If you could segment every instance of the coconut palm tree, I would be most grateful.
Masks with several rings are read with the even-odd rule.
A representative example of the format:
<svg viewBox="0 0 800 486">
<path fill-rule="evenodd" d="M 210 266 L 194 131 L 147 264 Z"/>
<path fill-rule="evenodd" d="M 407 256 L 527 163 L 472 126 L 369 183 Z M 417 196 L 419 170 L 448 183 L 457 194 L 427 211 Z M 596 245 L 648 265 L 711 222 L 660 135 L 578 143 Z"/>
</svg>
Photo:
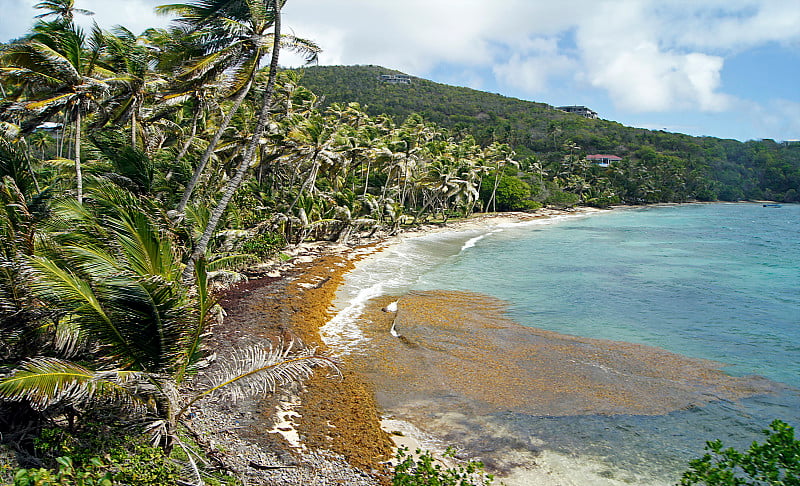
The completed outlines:
<svg viewBox="0 0 800 486">
<path fill-rule="evenodd" d="M 150 416 L 149 430 L 158 433 L 168 448 L 174 440 L 177 423 L 190 406 L 198 400 L 215 393 L 261 393 L 281 384 L 305 377 L 317 366 L 336 367 L 331 361 L 308 350 L 297 350 L 291 345 L 266 350 L 252 349 L 229 361 L 221 371 L 212 374 L 202 391 L 186 400 L 180 398 L 176 389 L 201 356 L 202 339 L 214 302 L 207 290 L 205 265 L 202 260 L 195 266 L 197 287 L 193 291 L 179 282 L 182 253 L 163 223 L 147 214 L 157 214 L 148 202 L 110 184 L 99 184 L 91 190 L 92 205 L 81 205 L 68 200 L 54 207 L 57 222 L 48 238 L 52 241 L 45 253 L 28 257 L 31 291 L 42 304 L 57 315 L 56 331 L 66 335 L 57 353 L 30 357 L 0 379 L 0 399 L 8 401 L 26 401 L 39 411 L 66 404 L 81 408 L 91 407 L 93 400 L 109 399 Z"/>
<path fill-rule="evenodd" d="M 117 124 L 130 123 L 130 137 L 132 146 L 137 147 L 137 136 L 141 115 L 147 93 L 153 86 L 165 81 L 156 75 L 150 68 L 151 59 L 150 50 L 141 43 L 139 38 L 127 29 L 121 26 L 116 26 L 113 31 L 103 33 L 104 53 L 103 62 L 114 72 L 114 76 L 105 80 L 115 91 L 105 102 L 107 112 L 110 121 Z"/>
<path fill-rule="evenodd" d="M 295 117 L 290 122 L 292 127 L 287 135 L 287 142 L 293 147 L 288 157 L 289 161 L 295 165 L 298 173 L 305 172 L 306 176 L 302 185 L 287 211 L 291 213 L 301 196 L 309 195 L 313 196 L 316 192 L 316 181 L 323 167 L 327 167 L 327 172 L 334 185 L 339 178 L 335 168 L 339 167 L 339 163 L 342 159 L 339 153 L 334 150 L 335 143 L 337 139 L 336 127 L 320 114 L 312 114 L 308 117 Z M 307 170 L 301 171 L 300 167 L 305 161 Z"/>
<path fill-rule="evenodd" d="M 85 9 L 75 8 L 74 5 L 74 0 L 43 0 L 34 6 L 33 8 L 47 10 L 47 12 L 35 16 L 35 18 L 44 19 L 48 17 L 56 17 L 56 20 L 68 24 L 72 22 L 76 13 L 89 16 L 94 15 L 94 12 Z"/>
<path fill-rule="evenodd" d="M 162 5 L 156 9 L 160 12 L 179 15 L 176 21 L 194 32 L 202 55 L 188 60 L 178 76 L 192 84 L 208 84 L 214 82 L 225 82 L 232 105 L 222 121 L 197 166 L 176 209 L 177 213 L 182 213 L 209 160 L 233 117 L 250 91 L 263 59 L 270 51 L 271 46 L 283 44 L 290 49 L 305 55 L 310 63 L 315 60 L 320 48 L 310 41 L 292 36 L 273 38 L 274 9 L 263 0 L 198 0 L 183 4 Z"/>
<path fill-rule="evenodd" d="M 24 112 L 26 119 L 22 126 L 22 133 L 28 133 L 42 122 L 49 119 L 59 112 L 64 112 L 64 118 L 74 122 L 74 158 L 76 178 L 77 199 L 80 203 L 83 198 L 83 182 L 81 160 L 82 128 L 84 115 L 101 108 L 101 102 L 109 92 L 109 85 L 102 79 L 111 77 L 112 73 L 97 63 L 102 45 L 100 29 L 93 30 L 91 41 L 87 43 L 83 30 L 71 24 L 67 25 L 56 22 L 41 22 L 34 27 L 34 34 L 24 41 L 7 46 L 0 55 L 4 67 L 0 68 L 1 76 L 21 86 L 15 97 L 20 101 L 19 108 Z"/>
<path fill-rule="evenodd" d="M 46 214 L 46 194 L 38 193 L 26 172 L 26 154 L 10 144 L 0 141 L 0 363 L 15 362 L 32 353 L 37 353 L 39 344 L 39 329 L 52 314 L 51 310 L 38 305 L 30 289 L 26 258 L 34 254 L 38 227 Z"/>
<path fill-rule="evenodd" d="M 487 204 L 487 210 L 491 205 L 492 211 L 496 211 L 496 192 L 503 174 L 504 168 L 510 165 L 519 165 L 513 158 L 515 153 L 509 145 L 495 142 L 485 149 L 485 157 L 489 165 L 493 163 L 495 176 L 494 183 L 490 198 Z"/>
<path fill-rule="evenodd" d="M 267 81 L 257 122 L 250 141 L 241 159 L 233 176 L 228 183 L 222 196 L 212 212 L 203 233 L 197 243 L 183 273 L 184 281 L 192 278 L 195 264 L 204 253 L 221 217 L 234 194 L 239 187 L 253 159 L 265 128 L 268 122 L 278 69 L 279 56 L 281 45 L 281 18 L 280 11 L 286 1 L 270 0 L 268 6 L 262 6 L 264 10 L 259 10 L 253 1 L 247 0 L 245 5 L 256 10 L 260 17 L 272 19 L 273 32 L 272 37 L 272 50 Z M 225 4 L 230 2 L 221 2 Z"/>
</svg>

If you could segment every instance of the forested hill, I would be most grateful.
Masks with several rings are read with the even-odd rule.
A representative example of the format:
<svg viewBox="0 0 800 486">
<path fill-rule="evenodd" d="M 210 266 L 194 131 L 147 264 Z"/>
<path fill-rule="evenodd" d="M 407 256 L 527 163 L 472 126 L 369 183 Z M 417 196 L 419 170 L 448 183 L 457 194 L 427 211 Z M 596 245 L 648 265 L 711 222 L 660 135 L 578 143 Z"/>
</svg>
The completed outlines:
<svg viewBox="0 0 800 486">
<path fill-rule="evenodd" d="M 710 137 L 694 137 L 682 134 L 628 127 L 613 121 L 587 118 L 562 112 L 547 104 L 531 102 L 466 88 L 446 85 L 411 76 L 411 84 L 395 84 L 383 81 L 379 76 L 403 74 L 397 71 L 377 66 L 315 66 L 302 69 L 301 83 L 322 98 L 323 105 L 357 102 L 371 115 L 388 114 L 399 123 L 413 113 L 419 113 L 426 120 L 446 128 L 456 137 L 470 134 L 483 146 L 497 140 L 511 145 L 521 159 L 532 156 L 547 164 L 555 164 L 571 153 L 590 154 L 597 153 L 617 155 L 648 170 L 679 172 L 696 180 L 700 178 L 708 180 L 706 188 L 695 195 L 702 199 L 738 200 L 743 199 L 773 199 L 787 201 L 800 201 L 800 143 L 788 144 L 767 140 L 741 142 Z"/>
</svg>

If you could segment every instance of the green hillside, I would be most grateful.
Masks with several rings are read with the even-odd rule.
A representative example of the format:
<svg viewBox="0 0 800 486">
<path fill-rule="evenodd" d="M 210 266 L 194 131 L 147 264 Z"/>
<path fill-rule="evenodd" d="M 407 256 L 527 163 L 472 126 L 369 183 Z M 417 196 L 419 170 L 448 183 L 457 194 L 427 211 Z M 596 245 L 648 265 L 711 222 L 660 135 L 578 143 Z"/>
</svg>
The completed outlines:
<svg viewBox="0 0 800 486">
<path fill-rule="evenodd" d="M 661 185 L 671 183 L 663 177 L 670 176 L 678 184 L 695 184 L 695 189 L 689 198 L 730 200 L 753 199 L 800 200 L 800 144 L 784 144 L 769 140 L 744 142 L 627 127 L 614 121 L 587 118 L 563 112 L 545 104 L 526 101 L 471 89 L 446 85 L 419 78 L 411 78 L 411 84 L 392 84 L 381 81 L 380 75 L 400 72 L 376 66 L 317 66 L 302 69 L 301 83 L 322 98 L 322 105 L 357 102 L 372 116 L 387 114 L 400 123 L 413 113 L 421 114 L 425 120 L 445 128 L 456 138 L 470 133 L 482 146 L 498 141 L 511 145 L 520 159 L 531 157 L 551 166 L 559 165 L 567 155 L 602 153 L 624 157 L 629 171 L 632 164 L 640 170 L 672 173 L 662 174 Z"/>
</svg>

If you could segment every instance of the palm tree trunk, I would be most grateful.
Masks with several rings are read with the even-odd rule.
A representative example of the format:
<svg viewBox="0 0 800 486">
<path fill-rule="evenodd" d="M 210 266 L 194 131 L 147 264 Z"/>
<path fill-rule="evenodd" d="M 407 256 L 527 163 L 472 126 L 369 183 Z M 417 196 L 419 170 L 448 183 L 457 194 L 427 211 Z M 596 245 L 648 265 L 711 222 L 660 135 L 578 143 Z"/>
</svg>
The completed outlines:
<svg viewBox="0 0 800 486">
<path fill-rule="evenodd" d="M 313 194 L 313 190 L 319 170 L 320 163 L 319 162 L 316 155 L 315 155 L 313 160 L 312 167 L 308 176 L 301 187 L 297 195 L 291 204 L 287 211 L 290 215 L 299 199 L 309 186 Z"/>
<path fill-rule="evenodd" d="M 229 125 L 233 117 L 240 107 L 253 84 L 253 77 L 251 77 L 245 87 L 236 95 L 233 105 L 229 111 L 225 116 L 217 131 L 214 135 L 196 168 L 192 178 L 187 185 L 184 193 L 176 208 L 177 213 L 183 213 L 195 187 L 200 179 L 204 170 L 223 134 Z"/>
<path fill-rule="evenodd" d="M 132 142 L 131 145 L 135 150 L 136 146 L 136 117 L 135 108 L 134 108 L 131 114 L 131 138 Z"/>
<path fill-rule="evenodd" d="M 281 21 L 279 0 L 271 0 L 275 11 L 273 48 L 268 79 L 257 124 L 244 154 L 233 177 L 229 181 L 222 197 L 212 212 L 203 234 L 198 241 L 188 262 L 182 274 L 182 280 L 191 281 L 194 275 L 194 268 L 198 259 L 204 254 L 217 225 L 234 194 L 239 187 L 250 165 L 262 134 L 268 121 L 278 67 L 281 33 L 280 35 Z M 248 85 L 248 90 L 252 81 Z"/>
<path fill-rule="evenodd" d="M 497 171 L 495 175 L 495 179 L 494 184 L 489 203 L 488 202 L 487 207 L 492 206 L 492 212 L 496 212 L 496 192 L 499 185 L 501 175 L 500 172 L 500 164 L 498 163 Z"/>
<path fill-rule="evenodd" d="M 366 196 L 369 183 L 369 177 L 371 166 L 371 158 L 367 158 L 367 166 L 363 193 L 362 197 Z"/>
<path fill-rule="evenodd" d="M 77 200 L 79 204 L 82 204 L 83 198 L 83 182 L 81 166 L 81 124 L 82 120 L 80 107 L 78 107 L 76 116 L 75 151 L 75 164 L 77 187 Z"/>
</svg>

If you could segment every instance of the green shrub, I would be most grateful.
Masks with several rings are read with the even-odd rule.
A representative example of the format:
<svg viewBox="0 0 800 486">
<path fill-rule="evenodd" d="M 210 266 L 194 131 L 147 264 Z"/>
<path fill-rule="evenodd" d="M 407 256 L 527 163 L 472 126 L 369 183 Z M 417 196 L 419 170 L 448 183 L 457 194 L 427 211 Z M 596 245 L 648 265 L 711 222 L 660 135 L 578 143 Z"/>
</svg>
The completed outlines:
<svg viewBox="0 0 800 486">
<path fill-rule="evenodd" d="M 78 433 L 72 433 L 60 428 L 43 429 L 38 438 L 34 441 L 36 450 L 46 468 L 16 471 L 15 484 L 28 485 L 74 484 L 91 486 L 109 484 L 101 481 L 105 478 L 110 478 L 116 484 L 124 484 L 134 486 L 149 486 L 174 484 L 179 475 L 179 467 L 167 458 L 162 449 L 152 446 L 141 437 L 133 437 L 119 434 L 119 429 L 105 424 L 89 423 Z"/>
<path fill-rule="evenodd" d="M 286 241 L 282 234 L 271 232 L 267 232 L 255 236 L 246 241 L 242 246 L 242 252 L 253 254 L 261 258 L 269 258 L 274 256 L 280 252 L 286 245 Z"/>
<path fill-rule="evenodd" d="M 562 208 L 567 207 L 572 207 L 576 205 L 580 201 L 580 197 L 576 194 L 568 192 L 562 191 L 553 191 L 546 200 L 546 204 L 553 206 Z"/>
<path fill-rule="evenodd" d="M 488 485 L 493 482 L 493 476 L 485 473 L 483 463 L 472 461 L 454 468 L 443 468 L 441 464 L 437 464 L 429 451 L 423 453 L 420 449 L 416 450 L 416 457 L 408 453 L 408 448 L 402 447 L 397 450 L 396 458 L 398 462 L 395 468 L 391 486 L 479 486 Z M 448 448 L 445 456 L 452 457 L 454 453 L 453 448 Z"/>
<path fill-rule="evenodd" d="M 680 486 L 699 485 L 715 486 L 766 485 L 795 486 L 800 485 L 800 442 L 794 436 L 794 428 L 779 420 L 774 420 L 770 426 L 773 431 L 763 430 L 768 437 L 765 443 L 761 444 L 754 442 L 745 453 L 731 448 L 724 449 L 721 440 L 710 441 L 706 445 L 706 452 L 701 458 L 690 461 L 690 469 L 684 472 L 680 481 Z"/>
<path fill-rule="evenodd" d="M 70 457 L 60 457 L 55 460 L 59 466 L 57 471 L 51 471 L 45 468 L 33 469 L 21 469 L 16 472 L 14 479 L 14 486 L 53 486 L 57 485 L 84 486 L 112 486 L 112 473 L 107 470 L 107 466 L 98 458 L 93 458 L 89 463 L 80 469 L 76 469 Z"/>
<path fill-rule="evenodd" d="M 587 200 L 586 204 L 593 207 L 602 208 L 607 208 L 613 205 L 617 205 L 621 203 L 620 197 L 615 195 L 611 196 L 603 195 Z"/>
</svg>

